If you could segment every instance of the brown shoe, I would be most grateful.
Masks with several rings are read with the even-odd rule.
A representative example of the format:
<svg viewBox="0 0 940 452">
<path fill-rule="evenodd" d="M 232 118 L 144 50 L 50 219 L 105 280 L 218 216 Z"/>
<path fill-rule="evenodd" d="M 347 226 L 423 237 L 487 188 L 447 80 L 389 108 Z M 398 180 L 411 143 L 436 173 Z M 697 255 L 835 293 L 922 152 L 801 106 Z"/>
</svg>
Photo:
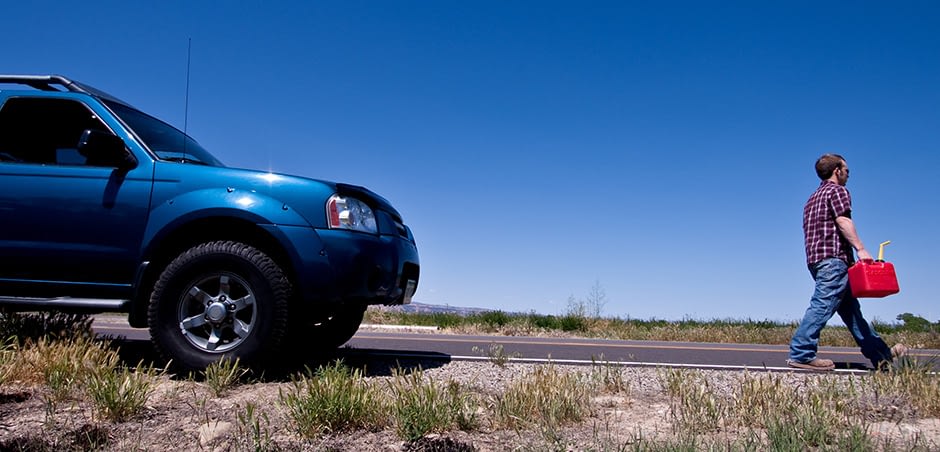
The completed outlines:
<svg viewBox="0 0 940 452">
<path fill-rule="evenodd" d="M 891 347 L 892 358 L 898 358 L 907 355 L 909 351 L 909 347 L 903 344 L 899 343 Z"/>
<path fill-rule="evenodd" d="M 788 366 L 800 369 L 822 371 L 830 371 L 834 370 L 835 366 L 832 360 L 816 358 L 811 361 L 803 363 L 791 360 L 787 361 Z"/>
</svg>

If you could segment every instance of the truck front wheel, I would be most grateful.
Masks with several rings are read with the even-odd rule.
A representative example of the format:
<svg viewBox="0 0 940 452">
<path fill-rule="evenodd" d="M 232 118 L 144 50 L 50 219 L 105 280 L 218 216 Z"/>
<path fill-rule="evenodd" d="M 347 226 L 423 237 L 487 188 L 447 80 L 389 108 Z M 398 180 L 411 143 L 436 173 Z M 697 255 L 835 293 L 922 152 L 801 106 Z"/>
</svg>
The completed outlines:
<svg viewBox="0 0 940 452">
<path fill-rule="evenodd" d="M 222 359 L 239 360 L 249 366 L 262 363 L 264 359 L 274 355 L 285 333 L 291 285 L 281 269 L 271 258 L 256 248 L 237 242 L 206 242 L 184 252 L 169 264 L 158 279 L 151 297 L 148 314 L 150 333 L 160 354 L 180 370 L 201 370 L 213 362 Z"/>
</svg>

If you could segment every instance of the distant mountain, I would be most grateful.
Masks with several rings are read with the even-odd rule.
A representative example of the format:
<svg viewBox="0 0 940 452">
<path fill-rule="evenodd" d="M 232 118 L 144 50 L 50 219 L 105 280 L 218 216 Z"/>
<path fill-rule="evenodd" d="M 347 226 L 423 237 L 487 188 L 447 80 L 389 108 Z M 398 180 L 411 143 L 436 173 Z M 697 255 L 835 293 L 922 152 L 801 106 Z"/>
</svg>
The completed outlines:
<svg viewBox="0 0 940 452">
<path fill-rule="evenodd" d="M 405 312 L 410 313 L 445 313 L 463 315 L 469 315 L 492 311 L 491 309 L 468 307 L 461 307 L 446 305 L 427 304 L 418 302 L 413 302 L 406 305 L 383 307 L 384 310 Z"/>
</svg>

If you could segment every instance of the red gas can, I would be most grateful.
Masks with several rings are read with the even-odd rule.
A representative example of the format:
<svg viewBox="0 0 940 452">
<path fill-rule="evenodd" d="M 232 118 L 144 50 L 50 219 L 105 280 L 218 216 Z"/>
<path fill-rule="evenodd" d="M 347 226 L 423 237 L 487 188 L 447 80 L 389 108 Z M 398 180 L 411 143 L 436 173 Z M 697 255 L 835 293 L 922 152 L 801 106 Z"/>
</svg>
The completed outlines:
<svg viewBox="0 0 940 452">
<path fill-rule="evenodd" d="M 853 295 L 857 298 L 879 298 L 894 294 L 899 292 L 899 287 L 894 267 L 891 263 L 882 261 L 866 260 L 861 260 L 848 269 L 849 282 Z"/>
</svg>

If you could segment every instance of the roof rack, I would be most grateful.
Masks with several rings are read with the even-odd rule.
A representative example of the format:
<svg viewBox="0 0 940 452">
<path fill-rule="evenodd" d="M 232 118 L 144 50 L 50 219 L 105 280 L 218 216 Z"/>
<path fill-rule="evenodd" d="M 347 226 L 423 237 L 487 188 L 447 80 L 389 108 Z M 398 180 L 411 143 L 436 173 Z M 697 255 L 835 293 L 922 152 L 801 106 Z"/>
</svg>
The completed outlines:
<svg viewBox="0 0 940 452">
<path fill-rule="evenodd" d="M 0 83 L 15 84 L 25 85 L 41 91 L 70 92 L 82 93 L 123 104 L 130 107 L 131 105 L 105 92 L 84 84 L 69 79 L 60 75 L 0 75 Z"/>
<path fill-rule="evenodd" d="M 62 76 L 56 75 L 0 75 L 0 83 L 22 84 L 27 85 L 36 89 L 44 91 L 63 91 L 54 87 L 54 85 L 61 85 L 66 91 L 77 92 L 86 92 L 81 86 Z"/>
</svg>

